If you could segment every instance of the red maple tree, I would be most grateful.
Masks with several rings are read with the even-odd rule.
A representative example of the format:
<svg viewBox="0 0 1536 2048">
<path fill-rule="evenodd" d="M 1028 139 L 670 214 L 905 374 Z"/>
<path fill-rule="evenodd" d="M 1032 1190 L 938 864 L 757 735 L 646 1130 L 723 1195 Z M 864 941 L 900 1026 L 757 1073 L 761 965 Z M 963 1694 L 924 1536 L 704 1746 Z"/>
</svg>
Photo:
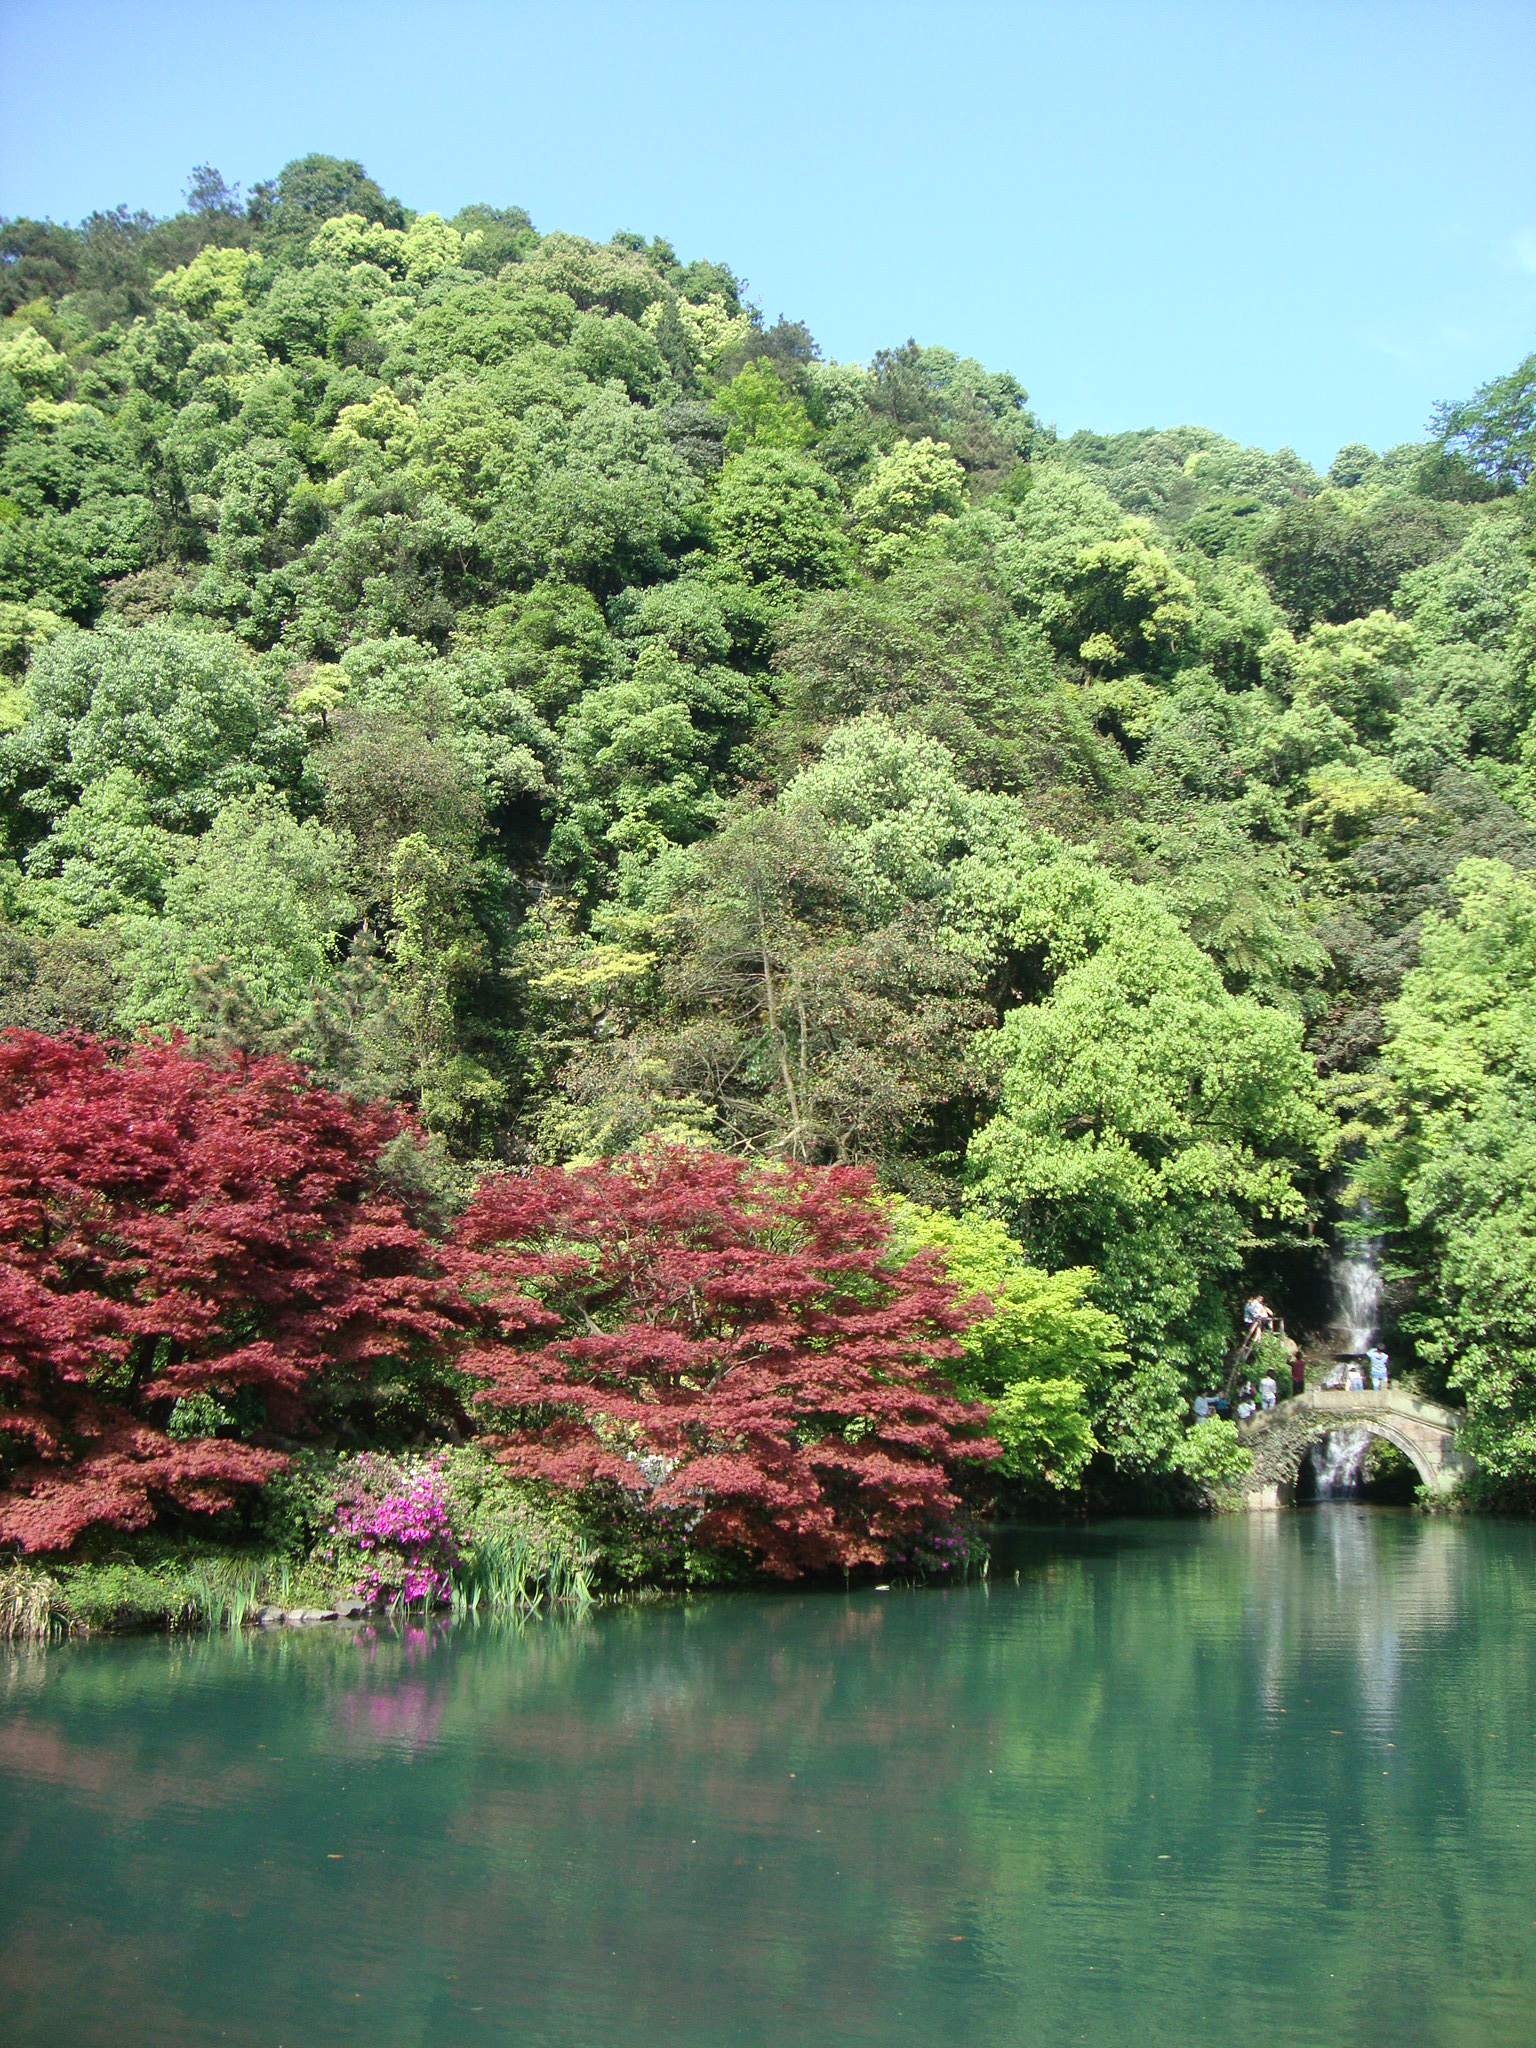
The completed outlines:
<svg viewBox="0 0 1536 2048">
<path fill-rule="evenodd" d="M 176 1440 L 165 1427 L 178 1398 L 254 1390 L 272 1428 L 296 1428 L 319 1375 L 367 1375 L 378 1361 L 442 1346 L 460 1327 L 457 1297 L 438 1269 L 431 1245 L 379 1182 L 378 1153 L 402 1127 L 399 1113 L 328 1093 L 283 1060 L 235 1062 L 199 1057 L 177 1042 L 122 1049 L 10 1030 L 0 1035 L 0 1521 L 0 1538 L 29 1551 L 60 1550 L 95 1523 L 126 1530 L 148 1526 L 161 1504 L 213 1510 L 281 1465 L 279 1453 L 225 1434 Z"/>
<path fill-rule="evenodd" d="M 615 1486 L 681 1518 L 695 1543 L 742 1553 L 776 1576 L 883 1562 L 950 1533 L 959 1504 L 953 1482 L 962 1463 L 997 1452 L 981 1434 L 986 1411 L 958 1400 L 941 1374 L 978 1303 L 960 1304 L 931 1257 L 897 1261 L 870 1173 L 859 1168 L 757 1167 L 718 1153 L 658 1147 L 638 1156 L 574 1170 L 501 1176 L 483 1185 L 455 1234 L 459 1278 L 493 1318 L 496 1334 L 460 1361 L 486 1384 L 482 1402 L 509 1429 L 498 1455 L 515 1471 L 566 1489 Z"/>
</svg>

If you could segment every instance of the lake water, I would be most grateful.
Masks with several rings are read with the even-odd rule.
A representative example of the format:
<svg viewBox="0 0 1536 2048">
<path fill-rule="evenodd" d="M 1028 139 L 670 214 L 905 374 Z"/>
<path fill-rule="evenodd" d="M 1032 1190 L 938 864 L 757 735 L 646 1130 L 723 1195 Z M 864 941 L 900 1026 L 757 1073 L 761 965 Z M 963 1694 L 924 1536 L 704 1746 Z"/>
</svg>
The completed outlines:
<svg viewBox="0 0 1536 2048">
<path fill-rule="evenodd" d="M 9 2044 L 560 2044 L 560 2048 L 945 2044 L 1140 2048 L 1312 2044 L 1529 2048 L 1536 2039 L 1536 1530 L 1339 1506 L 1277 1517 L 1013 1536 L 1000 1545 L 990 1583 L 961 1590 L 714 1598 L 678 1607 L 601 1611 L 581 1621 L 370 1640 L 332 1631 L 220 1640 L 87 1644 L 0 1663 L 0 2036 Z"/>
</svg>

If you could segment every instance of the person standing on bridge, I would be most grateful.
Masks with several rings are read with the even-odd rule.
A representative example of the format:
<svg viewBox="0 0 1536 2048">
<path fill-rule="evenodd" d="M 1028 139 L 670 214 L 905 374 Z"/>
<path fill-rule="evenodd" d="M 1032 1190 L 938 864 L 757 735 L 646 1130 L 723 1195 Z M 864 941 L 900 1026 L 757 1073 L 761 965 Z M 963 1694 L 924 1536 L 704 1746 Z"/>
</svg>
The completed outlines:
<svg viewBox="0 0 1536 2048">
<path fill-rule="evenodd" d="M 1389 1385 L 1388 1354 L 1378 1346 L 1372 1346 L 1366 1354 L 1370 1369 L 1371 1386 L 1373 1391 L 1382 1391 Z"/>
</svg>

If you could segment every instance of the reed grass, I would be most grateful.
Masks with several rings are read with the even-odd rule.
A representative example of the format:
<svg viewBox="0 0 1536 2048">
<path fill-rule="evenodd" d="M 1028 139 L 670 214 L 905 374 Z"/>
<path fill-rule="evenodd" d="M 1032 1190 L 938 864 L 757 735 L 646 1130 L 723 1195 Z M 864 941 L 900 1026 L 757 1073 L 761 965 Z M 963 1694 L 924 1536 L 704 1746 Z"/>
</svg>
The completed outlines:
<svg viewBox="0 0 1536 2048">
<path fill-rule="evenodd" d="M 190 1615 L 210 1631 L 237 1630 L 242 1626 L 258 1604 L 259 1570 L 247 1564 L 220 1560 L 194 1566 L 186 1576 L 186 1596 Z"/>
<path fill-rule="evenodd" d="M 480 1534 L 453 1576 L 452 1607 L 456 1616 L 524 1617 L 544 1605 L 586 1607 L 592 1600 L 590 1581 L 594 1561 L 582 1547 L 562 1541 L 553 1542 L 515 1525 L 489 1529 Z"/>
<path fill-rule="evenodd" d="M 23 1565 L 15 1565 L 0 1571 L 0 1640 L 10 1643 L 24 1642 L 43 1643 L 68 1632 L 69 1620 L 63 1604 L 62 1589 L 51 1575 Z"/>
<path fill-rule="evenodd" d="M 246 1625 L 262 1605 L 289 1606 L 292 1597 L 293 1567 L 288 1557 L 216 1558 L 192 1566 L 185 1578 L 187 1617 L 212 1631 L 236 1631 Z"/>
</svg>

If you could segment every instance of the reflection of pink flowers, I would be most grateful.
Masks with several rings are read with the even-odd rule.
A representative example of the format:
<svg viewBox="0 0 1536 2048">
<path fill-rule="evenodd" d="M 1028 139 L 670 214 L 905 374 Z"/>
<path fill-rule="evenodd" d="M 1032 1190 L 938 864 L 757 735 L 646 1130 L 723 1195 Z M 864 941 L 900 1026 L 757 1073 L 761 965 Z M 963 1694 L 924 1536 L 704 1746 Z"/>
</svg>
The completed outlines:
<svg viewBox="0 0 1536 2048">
<path fill-rule="evenodd" d="M 447 1625 L 439 1621 L 381 1633 L 369 1626 L 358 1637 L 367 1671 L 361 1683 L 348 1688 L 337 1700 L 338 1719 L 353 1737 L 417 1749 L 436 1741 L 448 1696 L 441 1672 L 433 1684 L 431 1673 L 421 1668 L 448 1639 Z"/>
<path fill-rule="evenodd" d="M 422 1744 L 435 1738 L 441 1720 L 444 1702 L 440 1693 L 433 1693 L 422 1683 L 402 1687 L 396 1694 L 373 1694 L 367 1701 L 370 1728 L 375 1734 Z"/>
<path fill-rule="evenodd" d="M 356 1588 L 359 1595 L 369 1600 L 401 1598 L 408 1604 L 442 1602 L 448 1597 L 458 1552 L 437 1462 L 431 1460 L 407 1468 L 367 1454 L 355 1460 L 337 1508 L 336 1531 L 356 1545 L 367 1561 L 367 1572 Z"/>
<path fill-rule="evenodd" d="M 383 1692 L 360 1689 L 347 1695 L 341 1705 L 344 1718 L 351 1730 L 371 1738 L 419 1748 L 436 1740 L 446 1700 L 441 1688 L 429 1688 L 425 1682 L 417 1681 L 398 1685 L 394 1690 Z"/>
</svg>

